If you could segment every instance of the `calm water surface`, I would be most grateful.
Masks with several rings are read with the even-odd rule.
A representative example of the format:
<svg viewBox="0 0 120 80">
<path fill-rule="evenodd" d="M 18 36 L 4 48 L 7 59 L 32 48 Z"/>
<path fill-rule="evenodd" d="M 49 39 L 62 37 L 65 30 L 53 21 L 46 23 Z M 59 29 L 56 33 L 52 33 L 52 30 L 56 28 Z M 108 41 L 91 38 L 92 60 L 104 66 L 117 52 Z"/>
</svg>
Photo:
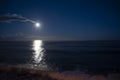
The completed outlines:
<svg viewBox="0 0 120 80">
<path fill-rule="evenodd" d="M 116 72 L 120 72 L 120 41 L 49 41 L 36 40 L 32 41 L 0 41 L 0 64 L 3 65 L 10 65 L 26 67 L 40 69 L 40 70 L 55 71 L 77 71 L 95 73 L 103 73 Z"/>
</svg>

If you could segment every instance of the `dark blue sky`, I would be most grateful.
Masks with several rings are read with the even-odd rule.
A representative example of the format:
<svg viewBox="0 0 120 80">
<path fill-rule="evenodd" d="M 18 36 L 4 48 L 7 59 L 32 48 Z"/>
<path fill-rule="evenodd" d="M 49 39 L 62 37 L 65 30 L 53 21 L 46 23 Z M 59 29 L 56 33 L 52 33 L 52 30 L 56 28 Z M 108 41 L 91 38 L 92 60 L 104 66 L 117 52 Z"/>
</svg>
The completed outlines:
<svg viewBox="0 0 120 80">
<path fill-rule="evenodd" d="M 64 38 L 68 38 L 84 40 L 103 40 L 120 39 L 120 2 L 117 0 L 0 0 L 0 15 L 9 14 L 7 13 L 13 14 L 17 14 L 40 22 L 42 25 L 40 29 L 36 29 L 34 26 L 34 24 L 27 22 L 26 23 L 22 22 L 2 23 L 0 23 L 0 35 L 11 35 L 13 36 L 17 34 L 18 36 L 20 35 L 39 36 L 46 37 Z"/>
</svg>

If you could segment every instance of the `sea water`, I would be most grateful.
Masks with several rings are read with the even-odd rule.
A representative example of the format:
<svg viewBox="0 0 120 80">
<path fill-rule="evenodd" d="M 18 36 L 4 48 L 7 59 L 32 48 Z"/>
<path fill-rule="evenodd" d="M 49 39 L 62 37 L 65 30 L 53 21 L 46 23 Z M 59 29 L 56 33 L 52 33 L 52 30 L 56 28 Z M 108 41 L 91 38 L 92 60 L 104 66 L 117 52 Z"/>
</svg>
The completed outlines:
<svg viewBox="0 0 120 80">
<path fill-rule="evenodd" d="M 86 72 L 84 73 L 102 74 L 116 72 L 120 73 L 120 41 L 48 41 L 38 40 L 35 40 L 31 41 L 0 41 L 0 64 L 3 65 L 10 65 L 30 68 L 34 68 L 36 69 L 49 71 L 68 72 L 77 72 L 81 73 Z"/>
</svg>

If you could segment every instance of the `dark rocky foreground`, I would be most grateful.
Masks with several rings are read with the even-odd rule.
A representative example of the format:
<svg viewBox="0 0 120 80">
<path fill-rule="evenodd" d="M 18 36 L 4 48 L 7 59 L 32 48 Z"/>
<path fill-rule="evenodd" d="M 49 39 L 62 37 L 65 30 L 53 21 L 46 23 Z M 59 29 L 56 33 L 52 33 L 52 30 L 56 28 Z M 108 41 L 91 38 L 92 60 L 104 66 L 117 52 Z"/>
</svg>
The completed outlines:
<svg viewBox="0 0 120 80">
<path fill-rule="evenodd" d="M 56 80 L 51 78 L 52 77 L 47 76 L 48 73 L 46 72 L 44 72 L 32 69 L 21 68 L 11 67 L 1 67 L 0 70 L 0 80 Z"/>
<path fill-rule="evenodd" d="M 5 67 L 7 66 L 3 67 L 4 66 L 0 67 L 0 80 L 120 80 L 120 74 L 117 74 L 113 73 L 115 74 L 111 74 L 104 76 L 106 75 L 97 75 L 83 74 L 79 74 L 79 75 L 68 73 L 70 72 L 64 73 L 59 73 L 51 72 L 43 71 L 32 69 L 23 68 L 13 67 Z"/>
</svg>

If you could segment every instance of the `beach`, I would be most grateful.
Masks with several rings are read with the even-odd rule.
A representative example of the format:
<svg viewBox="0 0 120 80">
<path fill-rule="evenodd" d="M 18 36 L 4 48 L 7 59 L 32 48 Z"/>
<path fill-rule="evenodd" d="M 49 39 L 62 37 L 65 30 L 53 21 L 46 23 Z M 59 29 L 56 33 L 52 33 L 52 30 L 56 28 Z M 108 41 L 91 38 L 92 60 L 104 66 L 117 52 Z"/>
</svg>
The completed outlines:
<svg viewBox="0 0 120 80">
<path fill-rule="evenodd" d="M 43 71 L 32 69 L 23 68 L 11 67 L 2 67 L 4 66 L 0 67 L 0 79 L 3 80 L 120 80 L 120 74 L 114 73 L 115 74 L 101 75 L 97 75 L 83 74 L 75 75 L 74 73 L 74 75 L 70 73 L 57 73 L 53 72 Z"/>
</svg>

